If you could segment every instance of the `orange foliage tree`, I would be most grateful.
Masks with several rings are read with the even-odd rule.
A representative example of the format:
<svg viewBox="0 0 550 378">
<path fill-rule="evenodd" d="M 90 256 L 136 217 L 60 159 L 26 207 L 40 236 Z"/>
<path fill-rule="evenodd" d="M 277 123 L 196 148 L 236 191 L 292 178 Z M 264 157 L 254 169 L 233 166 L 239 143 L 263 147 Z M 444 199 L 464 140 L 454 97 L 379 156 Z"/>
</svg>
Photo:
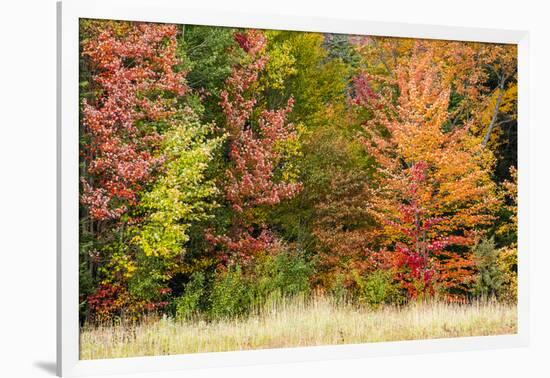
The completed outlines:
<svg viewBox="0 0 550 378">
<path fill-rule="evenodd" d="M 396 65 L 394 78 L 374 74 L 364 73 L 356 78 L 354 103 L 368 112 L 369 118 L 364 125 L 364 145 L 375 161 L 376 168 L 371 189 L 371 212 L 383 230 L 383 249 L 389 251 L 390 258 L 395 261 L 402 253 L 424 260 L 420 265 L 426 272 L 433 268 L 434 274 L 424 275 L 436 283 L 448 293 L 463 294 L 472 280 L 473 266 L 469 250 L 485 227 L 493 220 L 493 214 L 499 203 L 495 185 L 491 179 L 491 170 L 494 164 L 492 153 L 482 147 L 479 139 L 470 133 L 471 122 L 453 126 L 449 108 L 450 85 L 440 66 L 434 63 L 434 48 L 429 43 L 415 42 L 411 58 Z M 411 296 L 418 294 L 416 290 L 408 290 Z M 428 289 L 432 285 L 421 285 Z"/>
</svg>

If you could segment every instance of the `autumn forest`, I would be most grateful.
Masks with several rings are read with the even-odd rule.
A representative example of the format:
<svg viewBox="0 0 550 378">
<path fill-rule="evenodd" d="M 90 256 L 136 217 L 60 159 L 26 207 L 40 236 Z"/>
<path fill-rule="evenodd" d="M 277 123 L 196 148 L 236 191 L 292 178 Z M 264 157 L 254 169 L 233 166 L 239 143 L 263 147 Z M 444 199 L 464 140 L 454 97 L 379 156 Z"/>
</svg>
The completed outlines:
<svg viewBox="0 0 550 378">
<path fill-rule="evenodd" d="M 80 23 L 80 288 L 81 358 L 102 358 L 414 339 L 516 333 L 517 322 L 517 46 L 470 42 L 412 39 L 82 19 Z"/>
</svg>

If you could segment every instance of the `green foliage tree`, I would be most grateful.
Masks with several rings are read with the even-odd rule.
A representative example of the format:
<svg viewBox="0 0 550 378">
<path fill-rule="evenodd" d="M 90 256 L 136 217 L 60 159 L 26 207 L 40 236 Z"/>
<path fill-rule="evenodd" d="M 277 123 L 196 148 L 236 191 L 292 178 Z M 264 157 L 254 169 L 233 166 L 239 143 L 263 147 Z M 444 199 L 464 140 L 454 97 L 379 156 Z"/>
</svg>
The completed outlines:
<svg viewBox="0 0 550 378">
<path fill-rule="evenodd" d="M 135 235 L 131 240 L 137 248 L 136 255 L 136 271 L 131 282 L 140 282 L 130 286 L 130 293 L 140 296 L 146 293 L 148 288 L 159 292 L 182 262 L 186 252 L 186 244 L 189 240 L 189 230 L 192 224 L 210 218 L 212 210 L 218 205 L 213 199 L 217 192 L 214 182 L 205 178 L 205 172 L 212 158 L 214 151 L 221 143 L 222 138 L 209 138 L 212 131 L 212 125 L 203 125 L 197 116 L 189 107 L 182 110 L 171 129 L 165 133 L 161 149 L 165 162 L 164 170 L 151 189 L 143 194 L 139 206 L 140 216 L 142 220 L 139 226 L 135 227 Z"/>
<path fill-rule="evenodd" d="M 334 175 L 342 171 L 358 171 L 367 163 L 365 155 L 354 136 L 354 119 L 350 114 L 347 99 L 348 82 L 353 68 L 339 56 L 327 53 L 324 35 L 316 33 L 304 33 L 271 31 L 267 33 L 268 41 L 267 53 L 271 56 L 262 83 L 264 90 L 264 106 L 268 107 L 283 103 L 291 95 L 295 100 L 295 105 L 288 117 L 298 125 L 300 147 L 300 154 L 295 163 L 303 189 L 296 197 L 273 210 L 271 217 L 272 221 L 281 231 L 287 240 L 294 242 L 296 246 L 309 254 L 313 254 L 317 248 L 318 241 L 313 231 L 317 213 L 316 206 L 332 190 L 331 185 Z"/>
<path fill-rule="evenodd" d="M 354 47 L 348 35 L 340 34 L 325 34 L 324 38 L 323 47 L 327 52 L 329 58 L 334 59 L 339 59 L 351 67 L 356 68 L 360 63 L 360 55 Z"/>
<path fill-rule="evenodd" d="M 504 281 L 503 273 L 500 268 L 499 263 L 499 251 L 495 248 L 494 238 L 481 240 L 474 248 L 474 259 L 477 270 L 477 274 L 474 286 L 474 294 L 483 298 L 495 297 L 500 294 Z"/>
<path fill-rule="evenodd" d="M 148 256 L 163 256 L 170 259 L 185 253 L 184 244 L 189 240 L 188 231 L 192 223 L 208 218 L 211 210 L 218 205 L 212 199 L 217 192 L 214 182 L 205 178 L 205 172 L 215 150 L 221 144 L 221 138 L 207 138 L 212 130 L 212 125 L 203 125 L 191 109 L 187 108 L 180 114 L 181 119 L 176 122 L 173 128 L 164 134 L 164 139 L 161 150 L 165 161 L 164 172 L 158 179 L 150 190 L 143 194 L 140 203 L 140 209 L 144 214 L 144 220 L 133 240 L 136 245 Z"/>
<path fill-rule="evenodd" d="M 271 108 L 283 106 L 291 95 L 295 100 L 295 105 L 289 119 L 297 124 L 304 124 L 307 129 L 321 125 L 328 125 L 332 112 L 342 111 L 345 101 L 348 82 L 350 77 L 349 66 L 338 58 L 330 58 L 323 47 L 324 35 L 317 33 L 303 33 L 280 31 L 271 31 L 267 33 L 268 41 L 267 53 L 273 61 L 266 66 L 266 74 L 262 81 L 265 94 L 264 102 L 266 107 Z"/>
<path fill-rule="evenodd" d="M 220 94 L 224 87 L 224 82 L 229 76 L 233 67 L 242 57 L 233 38 L 235 30 L 231 28 L 215 27 L 195 25 L 182 25 L 180 31 L 178 50 L 178 55 L 180 59 L 179 69 L 187 72 L 186 78 L 189 86 L 194 90 L 194 94 L 199 97 L 199 101 L 206 110 L 200 114 L 206 122 L 216 121 L 217 124 L 221 124 L 222 115 L 219 108 Z"/>
</svg>

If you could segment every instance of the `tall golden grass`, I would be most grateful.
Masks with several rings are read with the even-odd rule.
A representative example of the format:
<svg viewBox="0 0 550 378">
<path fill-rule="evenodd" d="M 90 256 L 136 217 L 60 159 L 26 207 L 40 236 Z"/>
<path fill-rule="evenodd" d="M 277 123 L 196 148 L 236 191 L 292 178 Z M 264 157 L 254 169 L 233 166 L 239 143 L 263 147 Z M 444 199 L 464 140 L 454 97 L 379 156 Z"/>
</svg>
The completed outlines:
<svg viewBox="0 0 550 378">
<path fill-rule="evenodd" d="M 284 301 L 267 306 L 255 315 L 239 319 L 231 319 L 208 322 L 203 320 L 179 321 L 170 318 L 150 319 L 137 324 L 125 323 L 113 326 L 85 326 L 81 329 L 80 346 L 80 359 L 94 359 L 227 351 L 270 348 L 362 343 L 420 339 L 509 334 L 517 333 L 517 306 L 490 302 L 479 302 L 471 304 L 416 303 L 401 307 L 383 307 L 375 310 L 344 304 L 337 304 L 325 298 L 317 298 L 306 302 L 301 300 Z"/>
</svg>

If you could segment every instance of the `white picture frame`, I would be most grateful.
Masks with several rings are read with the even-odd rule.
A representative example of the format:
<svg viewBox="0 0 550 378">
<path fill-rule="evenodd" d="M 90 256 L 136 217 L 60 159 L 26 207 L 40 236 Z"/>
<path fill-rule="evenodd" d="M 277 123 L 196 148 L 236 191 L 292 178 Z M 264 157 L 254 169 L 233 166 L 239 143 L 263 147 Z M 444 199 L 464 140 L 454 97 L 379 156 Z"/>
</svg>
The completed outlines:
<svg viewBox="0 0 550 378">
<path fill-rule="evenodd" d="M 529 36 L 527 31 L 519 31 L 373 22 L 355 20 L 331 19 L 239 12 L 218 12 L 190 8 L 175 0 L 89 0 L 85 1 L 65 0 L 58 3 L 57 130 L 57 372 L 59 376 L 75 376 L 176 370 L 271 363 L 286 363 L 311 360 L 357 358 L 387 355 L 460 351 L 527 346 L 529 331 L 529 164 L 528 160 L 529 106 L 528 92 L 529 78 Z M 78 209 L 79 186 L 78 159 L 79 150 L 78 137 L 79 107 L 78 78 L 79 18 L 90 18 L 256 28 L 436 39 L 518 44 L 518 169 L 519 175 L 518 194 L 519 198 L 518 283 L 518 332 L 514 335 L 490 336 L 326 346 L 179 355 L 125 358 L 102 360 L 79 360 L 78 277 L 79 220 Z"/>
</svg>

